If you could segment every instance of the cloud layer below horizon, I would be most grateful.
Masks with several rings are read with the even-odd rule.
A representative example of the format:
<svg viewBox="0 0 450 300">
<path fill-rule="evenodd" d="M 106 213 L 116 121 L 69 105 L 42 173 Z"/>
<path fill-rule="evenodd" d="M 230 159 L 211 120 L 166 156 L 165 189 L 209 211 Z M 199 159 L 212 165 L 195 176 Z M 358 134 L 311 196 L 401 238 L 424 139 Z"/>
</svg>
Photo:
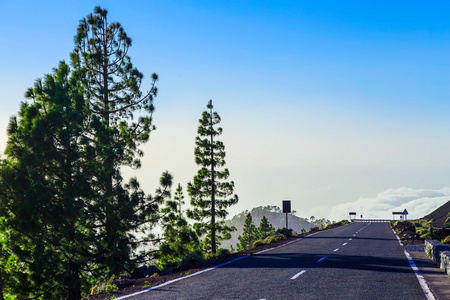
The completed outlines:
<svg viewBox="0 0 450 300">
<path fill-rule="evenodd" d="M 415 219 L 423 217 L 436 209 L 445 203 L 450 200 L 450 187 L 446 187 L 439 189 L 418 189 L 402 187 L 401 188 L 385 190 L 374 197 L 364 197 L 352 202 L 341 203 L 332 207 L 325 206 L 314 208 L 310 211 L 311 214 L 319 216 L 325 214 L 330 220 L 339 220 L 344 215 L 348 216 L 348 212 L 356 212 L 359 218 L 361 214 L 365 218 L 392 219 L 392 212 L 407 209 L 409 219 Z"/>
</svg>

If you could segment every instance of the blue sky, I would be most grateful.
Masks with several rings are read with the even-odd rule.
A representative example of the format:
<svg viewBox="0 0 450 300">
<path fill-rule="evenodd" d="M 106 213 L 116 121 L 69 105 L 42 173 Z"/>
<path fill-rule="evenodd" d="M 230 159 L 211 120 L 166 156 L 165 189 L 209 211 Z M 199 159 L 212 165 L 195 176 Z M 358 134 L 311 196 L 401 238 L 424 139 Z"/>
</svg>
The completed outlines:
<svg viewBox="0 0 450 300">
<path fill-rule="evenodd" d="M 450 180 L 449 166 L 450 124 L 448 119 L 450 88 L 450 3 L 442 1 L 247 1 L 98 1 L 4 1 L 0 1 L 0 106 L 0 149 L 2 153 L 6 142 L 6 128 L 9 117 L 17 112 L 25 91 L 38 78 L 49 72 L 62 60 L 68 60 L 78 22 L 98 5 L 108 9 L 110 20 L 120 22 L 133 41 L 130 55 L 135 66 L 148 77 L 155 71 L 160 77 L 155 117 L 157 129 L 144 148 L 143 168 L 136 172 L 124 170 L 127 175 L 136 175 L 149 194 L 155 189 L 160 175 L 167 168 L 184 187 L 196 172 L 193 153 L 197 122 L 211 97 L 221 117 L 227 154 L 227 164 L 241 201 L 229 211 L 233 214 L 258 205 L 281 205 L 282 199 L 291 199 L 300 216 L 314 213 L 317 217 L 346 218 L 332 211 L 334 207 L 372 197 L 374 201 L 388 191 L 447 190 Z M 374 213 L 374 204 L 365 214 L 382 215 L 384 211 Z M 421 205 L 417 217 L 432 207 Z M 446 199 L 446 192 L 441 200 L 433 202 L 434 207 Z"/>
</svg>

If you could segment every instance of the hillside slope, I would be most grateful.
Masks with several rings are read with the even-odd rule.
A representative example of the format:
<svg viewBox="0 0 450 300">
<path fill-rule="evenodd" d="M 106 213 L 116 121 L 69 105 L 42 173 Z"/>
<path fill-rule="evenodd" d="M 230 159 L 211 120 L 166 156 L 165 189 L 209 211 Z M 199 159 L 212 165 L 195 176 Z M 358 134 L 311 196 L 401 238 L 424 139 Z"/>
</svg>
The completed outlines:
<svg viewBox="0 0 450 300">
<path fill-rule="evenodd" d="M 445 222 L 450 216 L 450 200 L 443 205 L 438 208 L 434 211 L 422 218 L 429 221 L 432 220 L 432 226 L 437 227 L 442 227 L 445 223 Z"/>
<path fill-rule="evenodd" d="M 238 229 L 232 233 L 232 238 L 226 241 L 222 241 L 220 247 L 230 249 L 230 246 L 236 247 L 238 241 L 237 237 L 242 234 L 245 218 L 249 212 L 252 216 L 253 222 L 257 228 L 258 227 L 263 216 L 265 216 L 275 229 L 286 227 L 286 214 L 281 212 L 280 208 L 273 206 L 262 206 L 251 209 L 251 211 L 244 211 L 241 213 L 234 216 L 231 220 L 227 220 L 226 223 L 229 226 L 234 226 Z M 320 222 L 326 225 L 326 220 L 317 220 L 313 223 L 308 222 L 306 219 L 298 217 L 292 214 L 288 214 L 288 227 L 299 233 L 303 227 L 307 231 L 314 226 L 319 226 L 322 224 L 315 224 Z"/>
</svg>

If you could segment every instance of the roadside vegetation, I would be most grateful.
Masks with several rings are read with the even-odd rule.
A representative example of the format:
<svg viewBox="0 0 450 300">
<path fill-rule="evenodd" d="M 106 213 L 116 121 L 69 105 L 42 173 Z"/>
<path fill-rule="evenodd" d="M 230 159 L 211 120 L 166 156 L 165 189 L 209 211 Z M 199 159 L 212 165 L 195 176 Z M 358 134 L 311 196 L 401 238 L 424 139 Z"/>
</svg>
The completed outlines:
<svg viewBox="0 0 450 300">
<path fill-rule="evenodd" d="M 408 244 L 419 244 L 426 240 L 431 239 L 431 230 L 433 230 L 433 239 L 439 240 L 443 243 L 450 244 L 450 218 L 447 218 L 442 227 L 432 227 L 433 220 L 418 219 L 416 220 L 403 220 L 391 221 L 391 224 L 395 231 L 402 241 Z"/>
<path fill-rule="evenodd" d="M 288 217 L 300 234 L 292 229 L 281 228 L 286 220 L 278 207 L 257 208 L 243 213 L 227 222 L 228 208 L 238 203 L 239 197 L 234 193 L 235 183 L 228 179 L 231 173 L 225 166 L 225 145 L 219 138 L 224 130 L 219 126 L 221 119 L 210 99 L 200 119 L 195 144 L 194 159 L 199 169 L 185 188 L 190 200 L 190 208 L 183 208 L 185 193 L 181 184 L 174 184 L 174 177 L 168 170 L 161 174 L 158 188 L 151 195 L 142 189 L 137 178 L 125 180 L 122 175 L 123 168 L 140 168 L 143 154 L 140 146 L 147 142 L 155 128 L 153 120 L 154 104 L 157 94 L 158 74 L 152 73 L 146 90 L 142 87 L 144 75 L 133 64 L 127 53 L 133 42 L 120 23 L 108 20 L 108 11 L 97 6 L 91 14 L 81 20 L 75 35 L 75 45 L 68 63 L 61 61 L 51 72 L 38 79 L 25 93 L 26 100 L 22 103 L 16 116 L 11 117 L 7 130 L 8 138 L 5 156 L 0 161 L 0 299 L 49 299 L 114 298 L 121 290 L 130 286 L 141 289 L 178 276 L 185 276 L 197 270 L 238 256 L 247 255 L 288 239 L 303 236 L 310 232 L 341 226 L 347 222 L 334 223 L 325 219 Z M 234 231 L 237 239 L 229 248 L 224 247 Z M 155 234 L 155 228 L 161 229 L 161 234 Z"/>
</svg>

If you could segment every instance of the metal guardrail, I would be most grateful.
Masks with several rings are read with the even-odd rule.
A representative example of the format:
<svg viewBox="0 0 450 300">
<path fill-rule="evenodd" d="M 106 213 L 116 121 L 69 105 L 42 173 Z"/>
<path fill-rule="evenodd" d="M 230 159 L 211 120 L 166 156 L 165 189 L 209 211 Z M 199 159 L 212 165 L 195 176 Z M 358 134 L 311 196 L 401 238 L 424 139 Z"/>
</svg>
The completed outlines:
<svg viewBox="0 0 450 300">
<path fill-rule="evenodd" d="M 390 222 L 393 220 L 383 219 L 353 219 L 350 221 L 355 222 Z"/>
</svg>

